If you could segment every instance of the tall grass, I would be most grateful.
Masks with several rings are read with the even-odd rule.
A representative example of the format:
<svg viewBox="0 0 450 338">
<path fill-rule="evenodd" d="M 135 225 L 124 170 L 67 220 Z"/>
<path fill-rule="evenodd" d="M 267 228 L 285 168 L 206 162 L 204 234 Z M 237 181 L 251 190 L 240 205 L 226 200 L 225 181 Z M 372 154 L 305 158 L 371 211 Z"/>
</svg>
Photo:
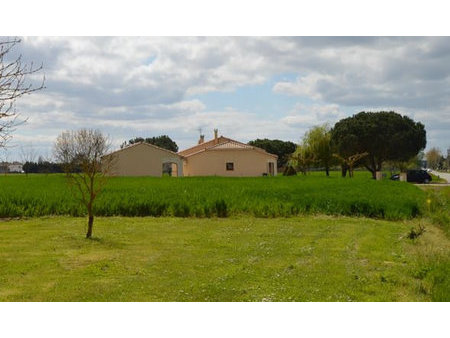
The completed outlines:
<svg viewBox="0 0 450 338">
<path fill-rule="evenodd" d="M 427 202 L 426 213 L 429 218 L 436 224 L 440 226 L 444 231 L 449 238 L 450 236 L 450 187 L 440 187 L 435 189 L 431 188 L 426 190 L 427 196 Z"/>
<path fill-rule="evenodd" d="M 411 184 L 386 180 L 374 181 L 365 173 L 360 173 L 353 179 L 345 179 L 338 176 L 326 177 L 319 173 L 306 176 L 238 178 L 212 177 L 157 178 L 149 177 L 113 177 L 97 200 L 95 206 L 96 216 L 165 216 L 188 217 L 227 217 L 245 214 L 260 217 L 287 217 L 302 214 L 320 214 L 362 216 L 386 219 L 408 219 L 422 214 L 422 205 L 425 205 L 425 193 Z M 0 177 L 0 217 L 21 217 L 51 215 L 65 215 L 80 216 L 85 215 L 85 211 L 74 198 L 63 175 L 11 175 Z"/>
</svg>

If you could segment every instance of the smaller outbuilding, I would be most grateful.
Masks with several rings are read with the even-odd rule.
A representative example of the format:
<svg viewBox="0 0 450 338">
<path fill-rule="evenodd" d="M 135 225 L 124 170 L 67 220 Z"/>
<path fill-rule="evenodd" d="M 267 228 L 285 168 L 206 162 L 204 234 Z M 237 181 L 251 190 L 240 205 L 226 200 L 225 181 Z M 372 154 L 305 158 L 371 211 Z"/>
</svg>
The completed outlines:
<svg viewBox="0 0 450 338">
<path fill-rule="evenodd" d="M 140 142 L 121 149 L 107 155 L 105 157 L 113 156 L 109 173 L 112 176 L 154 176 L 159 177 L 163 175 L 163 171 L 167 171 L 171 172 L 171 176 L 183 176 L 183 157 L 176 153 L 145 142 Z"/>
</svg>

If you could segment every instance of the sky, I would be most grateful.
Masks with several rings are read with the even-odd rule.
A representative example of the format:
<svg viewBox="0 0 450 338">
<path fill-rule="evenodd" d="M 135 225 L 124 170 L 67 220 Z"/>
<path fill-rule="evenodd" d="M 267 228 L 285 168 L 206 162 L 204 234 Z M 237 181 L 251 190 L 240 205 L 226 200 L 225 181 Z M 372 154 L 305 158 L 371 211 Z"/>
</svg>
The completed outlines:
<svg viewBox="0 0 450 338">
<path fill-rule="evenodd" d="M 24 37 L 11 56 L 22 54 L 24 62 L 43 63 L 43 72 L 31 81 L 37 85 L 45 74 L 45 89 L 17 100 L 17 111 L 26 122 L 15 130 L 7 152 L 7 158 L 20 160 L 20 153 L 31 149 L 42 157 L 51 158 L 53 145 L 58 134 L 65 130 L 84 128 L 96 128 L 110 136 L 114 149 L 129 138 L 168 135 L 178 144 L 180 150 L 197 144 L 200 129 L 207 139 L 213 138 L 213 128 L 219 129 L 219 134 L 244 142 L 259 138 L 278 139 L 299 142 L 307 130 L 313 126 L 328 123 L 331 127 L 339 120 L 362 111 L 393 110 L 423 123 L 427 132 L 427 149 L 438 146 L 444 153 L 450 146 L 450 38 L 446 37 L 168 37 Z"/>
</svg>

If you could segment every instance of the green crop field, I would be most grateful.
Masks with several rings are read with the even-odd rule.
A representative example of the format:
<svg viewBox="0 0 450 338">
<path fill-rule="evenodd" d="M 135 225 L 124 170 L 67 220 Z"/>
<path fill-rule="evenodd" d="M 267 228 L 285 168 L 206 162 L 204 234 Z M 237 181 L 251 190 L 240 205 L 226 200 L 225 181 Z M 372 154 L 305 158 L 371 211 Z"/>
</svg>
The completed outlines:
<svg viewBox="0 0 450 338">
<path fill-rule="evenodd" d="M 376 181 L 372 180 L 367 172 L 358 172 L 356 177 L 352 179 L 339 177 L 339 173 L 334 172 L 331 177 L 325 177 L 323 173 L 314 173 L 306 176 L 284 177 L 228 178 L 220 177 L 186 177 L 182 178 L 124 177 L 111 178 L 107 186 L 97 200 L 95 206 L 95 213 L 99 216 L 165 216 L 188 217 L 225 217 L 243 215 L 269 218 L 313 214 L 360 216 L 392 220 L 413 218 L 422 214 L 426 196 L 425 192 L 410 184 L 388 180 Z M 61 215 L 84 216 L 85 211 L 74 198 L 63 175 L 0 175 L 0 217 L 30 217 L 52 215 Z"/>
<path fill-rule="evenodd" d="M 50 217 L 0 221 L 0 301 L 433 301 L 450 301 L 450 242 L 439 227 L 420 220 L 394 221 L 328 216 L 299 216 L 288 218 L 266 219 L 251 217 L 199 219 L 166 217 L 156 218 L 131 218 L 119 217 L 97 218 L 93 240 L 84 239 L 86 218 L 62 217 Z M 426 227 L 425 234 L 414 240 L 407 238 L 412 227 L 417 228 L 420 222 Z"/>
</svg>

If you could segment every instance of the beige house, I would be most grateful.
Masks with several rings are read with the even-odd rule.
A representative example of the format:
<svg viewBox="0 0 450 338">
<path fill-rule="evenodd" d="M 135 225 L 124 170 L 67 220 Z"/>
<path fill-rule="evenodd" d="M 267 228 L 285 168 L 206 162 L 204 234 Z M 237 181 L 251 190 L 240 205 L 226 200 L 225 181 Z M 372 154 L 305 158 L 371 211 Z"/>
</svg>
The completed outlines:
<svg viewBox="0 0 450 338">
<path fill-rule="evenodd" d="M 214 130 L 214 139 L 204 142 L 204 135 L 200 139 L 198 145 L 176 153 L 144 142 L 133 144 L 105 156 L 106 162 L 111 163 L 109 174 L 115 176 L 162 176 L 164 168 L 171 167 L 171 176 L 187 176 L 252 176 L 277 175 L 277 156 L 269 153 L 260 148 L 248 145 L 222 136 L 218 137 L 217 130 Z"/>
<path fill-rule="evenodd" d="M 218 137 L 217 128 L 214 132 L 214 139 L 204 142 L 204 136 L 201 136 L 198 145 L 179 152 L 178 154 L 183 157 L 183 170 L 184 176 L 236 176 L 234 177 L 249 176 L 277 175 L 277 155 L 271 154 L 260 148 L 248 145 L 222 136 Z"/>
<path fill-rule="evenodd" d="M 141 142 L 126 147 L 105 156 L 108 157 L 112 156 L 112 161 L 110 175 L 117 176 L 162 176 L 163 172 L 163 166 L 171 166 L 172 170 L 172 176 L 183 176 L 183 160 L 181 156 L 173 152 L 147 143 Z"/>
</svg>

